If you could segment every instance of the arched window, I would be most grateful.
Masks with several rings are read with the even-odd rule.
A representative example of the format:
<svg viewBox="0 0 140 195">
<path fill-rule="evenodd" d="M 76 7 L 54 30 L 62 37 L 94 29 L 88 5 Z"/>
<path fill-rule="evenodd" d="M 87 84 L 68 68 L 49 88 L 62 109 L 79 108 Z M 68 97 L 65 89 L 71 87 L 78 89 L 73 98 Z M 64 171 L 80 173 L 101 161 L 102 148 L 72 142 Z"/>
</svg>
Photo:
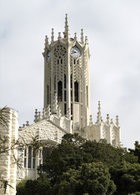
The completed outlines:
<svg viewBox="0 0 140 195">
<path fill-rule="evenodd" d="M 66 74 L 64 74 L 64 88 L 66 88 Z"/>
<path fill-rule="evenodd" d="M 79 84 L 76 80 L 76 82 L 74 82 L 74 90 L 75 102 L 79 102 Z"/>
<path fill-rule="evenodd" d="M 70 79 L 71 77 L 70 81 L 71 83 L 71 87 L 72 89 L 72 73 Z"/>
<path fill-rule="evenodd" d="M 62 81 L 59 81 L 58 84 L 58 100 L 59 102 L 62 101 Z"/>
</svg>

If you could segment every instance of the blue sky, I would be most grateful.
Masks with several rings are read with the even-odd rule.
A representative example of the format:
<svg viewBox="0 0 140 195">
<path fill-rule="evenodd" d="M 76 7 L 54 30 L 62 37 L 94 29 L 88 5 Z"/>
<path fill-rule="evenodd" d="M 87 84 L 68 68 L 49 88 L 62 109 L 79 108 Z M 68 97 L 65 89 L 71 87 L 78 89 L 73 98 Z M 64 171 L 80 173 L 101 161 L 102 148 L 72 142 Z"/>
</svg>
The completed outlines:
<svg viewBox="0 0 140 195">
<path fill-rule="evenodd" d="M 140 119 L 140 30 L 140 1 L 136 0 L 119 0 L 115 1 L 109 0 L 58 0 L 35 0 L 23 0 L 0 0 L 0 92 L 0 107 L 7 105 L 18 111 L 20 124 L 24 123 L 28 120 L 32 122 L 35 108 L 42 109 L 43 105 L 43 58 L 42 54 L 44 46 L 45 35 L 51 36 L 51 28 L 55 28 L 55 37 L 57 38 L 59 31 L 63 32 L 64 28 L 64 22 L 65 14 L 68 13 L 70 30 L 71 37 L 76 32 L 80 36 L 80 29 L 83 28 L 85 33 L 88 37 L 91 57 L 90 62 L 91 84 L 91 102 L 92 104 L 91 111 L 93 115 L 93 120 L 96 121 L 97 105 L 99 99 L 101 103 L 103 119 L 109 113 L 111 118 L 115 118 L 116 115 L 119 115 L 121 128 L 122 140 L 123 145 L 127 147 L 133 147 L 134 140 L 140 140 L 139 117 Z"/>
</svg>

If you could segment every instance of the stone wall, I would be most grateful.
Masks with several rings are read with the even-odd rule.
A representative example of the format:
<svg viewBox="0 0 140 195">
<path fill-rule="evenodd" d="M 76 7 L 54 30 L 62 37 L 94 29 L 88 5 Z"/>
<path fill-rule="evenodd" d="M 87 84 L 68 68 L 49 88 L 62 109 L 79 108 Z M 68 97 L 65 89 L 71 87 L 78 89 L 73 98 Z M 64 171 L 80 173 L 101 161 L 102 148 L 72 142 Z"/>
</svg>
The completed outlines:
<svg viewBox="0 0 140 195">
<path fill-rule="evenodd" d="M 0 194 L 3 195 L 5 190 L 7 190 L 6 191 L 5 194 L 8 195 L 15 195 L 16 193 L 16 180 L 17 174 L 16 176 L 17 170 L 17 166 L 16 162 L 17 156 L 17 147 L 16 143 L 18 138 L 18 127 L 17 112 L 12 109 L 8 108 L 7 107 L 5 115 L 6 113 L 7 124 L 5 125 L 0 125 L 0 134 L 2 139 L 5 140 L 5 144 L 4 142 L 3 145 L 1 140 L 1 145 L 0 147 L 5 147 L 5 151 L 1 152 L 0 155 L 0 177 L 1 183 Z M 5 187 L 5 189 L 4 190 L 4 185 Z"/>
</svg>

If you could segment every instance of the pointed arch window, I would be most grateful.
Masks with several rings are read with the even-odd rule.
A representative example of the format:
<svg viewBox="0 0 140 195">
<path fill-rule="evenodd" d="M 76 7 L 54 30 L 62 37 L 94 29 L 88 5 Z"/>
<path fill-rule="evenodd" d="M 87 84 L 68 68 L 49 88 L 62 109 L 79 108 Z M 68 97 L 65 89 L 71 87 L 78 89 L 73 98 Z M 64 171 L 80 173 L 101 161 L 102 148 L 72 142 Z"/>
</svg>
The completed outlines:
<svg viewBox="0 0 140 195">
<path fill-rule="evenodd" d="M 64 74 L 64 87 L 66 90 L 66 74 Z"/>
<path fill-rule="evenodd" d="M 62 101 L 62 81 L 59 81 L 58 84 L 58 100 L 59 102 Z"/>
<path fill-rule="evenodd" d="M 76 82 L 74 82 L 74 94 L 75 102 L 79 102 L 79 84 L 76 80 Z"/>
<path fill-rule="evenodd" d="M 72 89 L 72 73 L 70 79 L 71 77 L 70 81 L 71 83 L 71 87 Z"/>
</svg>

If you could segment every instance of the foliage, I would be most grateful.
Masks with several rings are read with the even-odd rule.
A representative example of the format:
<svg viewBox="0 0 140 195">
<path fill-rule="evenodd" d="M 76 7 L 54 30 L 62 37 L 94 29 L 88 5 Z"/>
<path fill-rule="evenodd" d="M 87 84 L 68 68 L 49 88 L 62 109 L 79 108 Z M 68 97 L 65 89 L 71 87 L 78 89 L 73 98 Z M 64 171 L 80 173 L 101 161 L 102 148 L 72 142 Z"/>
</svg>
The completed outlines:
<svg viewBox="0 0 140 195">
<path fill-rule="evenodd" d="M 117 187 L 117 190 L 115 194 L 119 195 L 120 194 L 124 195 L 129 193 L 140 192 L 140 164 L 136 163 L 131 164 L 133 163 L 124 162 L 123 164 L 119 165 L 116 167 L 112 167 L 110 170 L 111 175 L 113 180 Z"/>
<path fill-rule="evenodd" d="M 81 165 L 78 169 L 79 170 L 71 169 L 70 169 L 66 172 L 64 172 L 61 178 L 60 183 L 55 186 L 55 194 L 72 194 L 77 195 L 75 194 L 81 195 L 85 194 L 98 195 L 105 195 L 106 193 L 112 195 L 115 190 L 115 186 L 113 182 L 113 181 L 110 180 L 110 177 L 109 170 L 100 162 L 96 163 L 85 163 Z M 112 191 L 109 190 L 112 189 Z"/>
<path fill-rule="evenodd" d="M 134 155 L 138 158 L 138 162 L 140 163 L 140 145 L 138 141 L 136 141 L 135 144 L 135 149 L 129 149 L 130 153 Z"/>
<path fill-rule="evenodd" d="M 103 140 L 99 142 L 93 141 L 88 141 L 82 138 L 77 134 L 67 134 L 62 138 L 62 143 L 54 147 L 46 148 L 46 152 L 43 165 L 40 166 L 41 173 L 39 179 L 34 181 L 26 182 L 26 185 L 24 187 L 24 193 L 26 190 L 26 194 L 19 193 L 21 189 L 21 187 L 18 188 L 18 195 L 26 195 L 31 194 L 31 188 L 36 188 L 32 191 L 36 195 L 43 193 L 40 189 L 41 183 L 48 182 L 41 189 L 46 189 L 45 193 L 56 195 L 66 194 L 69 195 L 84 195 L 109 195 L 114 194 L 118 195 L 137 194 L 140 192 L 140 165 L 138 162 L 138 156 L 134 154 L 134 152 L 121 148 L 115 148 L 108 144 Z M 44 176 L 42 180 L 41 179 L 42 176 Z M 30 184 L 30 189 L 28 186 Z M 37 189 L 37 191 L 34 190 Z"/>
<path fill-rule="evenodd" d="M 41 177 L 36 180 L 29 180 L 25 181 L 25 180 L 21 182 L 17 185 L 17 195 L 49 195 L 50 193 L 50 184 L 46 177 L 41 176 Z"/>
</svg>

